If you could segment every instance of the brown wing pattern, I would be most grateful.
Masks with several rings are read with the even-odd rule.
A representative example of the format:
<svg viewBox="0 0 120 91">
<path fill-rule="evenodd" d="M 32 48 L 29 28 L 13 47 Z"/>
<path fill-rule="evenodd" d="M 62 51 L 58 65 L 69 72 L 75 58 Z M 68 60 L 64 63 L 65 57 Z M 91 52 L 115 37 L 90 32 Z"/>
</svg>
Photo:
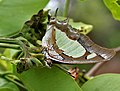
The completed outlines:
<svg viewBox="0 0 120 91">
<path fill-rule="evenodd" d="M 112 49 L 110 49 L 102 47 L 96 44 L 87 36 L 83 34 L 80 34 L 80 36 L 78 40 L 77 40 L 80 44 L 84 46 L 85 49 L 91 53 L 95 53 L 100 56 L 107 60 L 109 60 L 117 53 Z"/>
<path fill-rule="evenodd" d="M 66 23 L 67 20 L 62 21 L 58 21 L 56 18 L 52 18 L 51 17 L 50 22 L 48 26 L 50 26 L 52 27 L 46 30 L 48 30 L 43 38 L 42 43 L 43 41 L 42 45 L 44 49 L 45 47 L 44 55 L 45 53 L 46 59 L 54 60 L 52 61 L 61 63 L 70 64 L 79 64 L 90 63 L 94 63 L 104 61 L 110 60 L 115 54 L 115 51 L 112 49 L 105 48 L 100 46 L 96 44 L 87 36 L 83 34 L 77 32 L 77 29 L 71 28 L 73 27 L 69 25 L 67 21 Z M 66 34 L 68 37 L 69 38 L 73 40 L 77 40 L 87 51 L 82 57 L 74 58 L 63 53 L 63 50 L 60 50 L 56 43 L 55 34 L 56 30 L 54 29 L 57 28 Z M 98 56 L 93 57 L 89 59 L 87 59 L 87 56 L 91 54 L 92 53 L 98 54 L 96 55 Z M 48 34 L 48 31 L 52 31 L 50 32 Z M 52 37 L 49 37 L 50 36 Z M 50 39 L 47 39 L 48 38 Z"/>
</svg>

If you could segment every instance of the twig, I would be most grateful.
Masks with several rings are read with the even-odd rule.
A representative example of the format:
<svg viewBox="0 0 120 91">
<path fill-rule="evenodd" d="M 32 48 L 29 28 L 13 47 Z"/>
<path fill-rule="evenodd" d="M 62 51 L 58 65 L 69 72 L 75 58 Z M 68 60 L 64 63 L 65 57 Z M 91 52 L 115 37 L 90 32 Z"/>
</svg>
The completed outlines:
<svg viewBox="0 0 120 91">
<path fill-rule="evenodd" d="M 103 64 L 107 61 L 103 61 L 105 62 L 101 62 L 96 64 L 92 67 L 93 68 L 89 70 L 89 71 L 84 75 L 89 77 L 92 76 Z"/>
<path fill-rule="evenodd" d="M 5 76 L 6 79 L 10 81 L 23 88 L 27 90 L 27 88 L 22 84 L 9 77 L 7 76 Z"/>
</svg>

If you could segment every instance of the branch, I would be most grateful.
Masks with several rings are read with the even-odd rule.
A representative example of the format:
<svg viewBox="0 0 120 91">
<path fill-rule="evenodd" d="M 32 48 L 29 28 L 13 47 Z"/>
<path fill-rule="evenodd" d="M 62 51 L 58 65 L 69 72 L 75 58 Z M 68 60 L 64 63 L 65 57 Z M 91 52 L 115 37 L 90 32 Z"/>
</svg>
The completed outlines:
<svg viewBox="0 0 120 91">
<path fill-rule="evenodd" d="M 93 76 L 94 73 L 98 70 L 99 70 L 100 67 L 106 62 L 108 61 L 103 61 L 105 62 L 101 62 L 94 65 L 85 75 L 85 76 L 89 77 Z"/>
</svg>

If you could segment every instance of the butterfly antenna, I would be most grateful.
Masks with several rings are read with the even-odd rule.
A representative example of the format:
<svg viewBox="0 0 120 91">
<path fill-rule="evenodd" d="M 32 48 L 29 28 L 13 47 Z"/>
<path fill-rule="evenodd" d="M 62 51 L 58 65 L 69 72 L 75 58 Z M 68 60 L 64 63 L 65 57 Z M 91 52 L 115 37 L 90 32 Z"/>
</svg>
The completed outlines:
<svg viewBox="0 0 120 91">
<path fill-rule="evenodd" d="M 57 17 L 58 7 L 55 12 L 55 15 L 53 16 Z"/>
</svg>

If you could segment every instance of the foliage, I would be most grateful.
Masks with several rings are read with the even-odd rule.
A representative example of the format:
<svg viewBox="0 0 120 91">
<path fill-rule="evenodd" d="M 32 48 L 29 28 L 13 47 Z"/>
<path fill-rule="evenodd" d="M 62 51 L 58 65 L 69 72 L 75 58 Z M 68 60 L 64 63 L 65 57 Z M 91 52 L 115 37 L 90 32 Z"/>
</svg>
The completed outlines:
<svg viewBox="0 0 120 91">
<path fill-rule="evenodd" d="M 49 91 L 47 90 L 52 91 L 62 91 L 60 90 L 65 91 L 83 91 L 80 88 L 72 78 L 67 74 L 62 71 L 58 68 L 54 66 L 54 67 L 51 68 L 51 69 L 44 67 L 40 68 L 42 67 L 36 67 L 27 71 L 23 72 L 22 74 L 18 74 L 20 78 L 28 89 L 30 91 L 40 91 L 38 90 Z"/>
<path fill-rule="evenodd" d="M 120 0 L 103 0 L 105 4 L 111 12 L 113 16 L 116 20 L 120 20 Z"/>
<path fill-rule="evenodd" d="M 49 10 L 44 11 L 42 10 L 48 2 L 48 0 L 38 0 L 32 1 L 28 0 L 24 1 L 22 0 L 18 1 L 14 0 L 10 1 L 11 0 L 1 0 L 0 3 L 0 10 L 1 8 L 0 15 L 0 21 L 1 19 L 0 26 L 0 42 L 1 52 L 0 57 L 1 55 L 0 66 L 0 91 L 49 91 L 83 91 L 97 91 L 95 90 L 104 91 L 117 91 L 120 89 L 118 83 L 119 85 L 119 79 L 120 75 L 118 74 L 109 74 L 97 76 L 93 78 L 87 77 L 81 72 L 78 74 L 79 76 L 77 80 L 74 80 L 72 76 L 67 72 L 68 71 L 65 71 L 74 66 L 68 65 L 55 64 L 50 68 L 46 67 L 44 60 L 44 56 L 42 53 L 41 41 L 46 32 L 47 22 L 48 21 L 50 16 L 49 11 Z M 73 42 L 72 43 L 70 39 L 67 39 L 65 34 L 60 32 L 61 31 L 57 31 L 56 36 L 58 41 L 57 42 L 58 46 L 64 49 L 65 50 L 65 54 L 76 57 L 76 56 L 81 55 L 81 51 L 80 54 L 78 49 L 74 50 L 78 45 Z M 119 0 L 118 1 L 112 0 L 113 1 L 108 0 L 104 0 L 105 4 L 111 11 L 114 17 L 118 20 L 120 19 L 119 8 Z M 91 25 L 80 22 L 75 22 L 71 19 L 70 18 L 69 23 L 69 24 L 78 29 L 83 29 L 82 33 L 84 34 L 88 34 L 92 30 L 93 26 Z M 65 17 L 67 13 L 69 11 L 67 10 L 69 1 L 70 0 L 66 0 L 67 4 L 66 3 L 67 6 L 65 10 Z M 63 19 L 64 17 L 56 17 Z M 81 46 L 79 49 L 82 50 Z M 66 45 L 61 45 L 62 43 Z M 88 66 L 85 67 L 88 68 Z M 39 12 L 37 11 L 40 10 Z"/>
<path fill-rule="evenodd" d="M 97 91 L 95 90 L 100 91 L 119 91 L 120 89 L 119 84 L 120 80 L 118 80 L 120 76 L 119 74 L 105 74 L 103 75 L 97 76 L 93 79 L 92 79 L 85 83 L 82 87 L 83 91 Z"/>
<path fill-rule="evenodd" d="M 22 28 L 24 22 L 30 19 L 30 18 L 33 14 L 37 12 L 45 6 L 48 1 L 49 0 L 34 0 L 36 1 L 28 0 L 24 0 L 26 1 L 22 0 L 18 1 L 14 0 L 10 1 L 11 0 L 1 0 L 0 3 L 0 17 L 1 15 L 0 20 L 1 20 L 0 25 L 0 36 L 8 35 L 12 35 L 17 32 Z"/>
</svg>

